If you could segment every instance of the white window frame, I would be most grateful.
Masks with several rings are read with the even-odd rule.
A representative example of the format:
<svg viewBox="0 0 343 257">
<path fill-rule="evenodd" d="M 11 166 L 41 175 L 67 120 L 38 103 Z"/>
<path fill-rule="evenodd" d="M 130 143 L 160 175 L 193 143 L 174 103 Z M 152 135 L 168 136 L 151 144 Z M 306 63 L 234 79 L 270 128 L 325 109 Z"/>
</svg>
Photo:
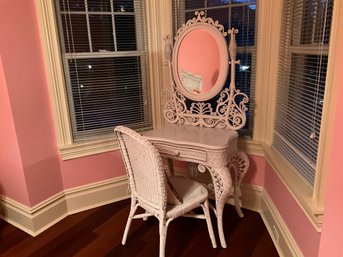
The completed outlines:
<svg viewBox="0 0 343 257">
<path fill-rule="evenodd" d="M 45 67 L 50 89 L 51 101 L 58 147 L 63 160 L 75 158 L 118 149 L 118 144 L 116 140 L 111 138 L 100 137 L 95 140 L 75 143 L 73 140 L 69 110 L 63 70 L 63 61 L 61 56 L 55 8 L 53 0 L 35 0 L 40 28 L 42 44 L 44 52 Z M 147 22 L 148 55 L 151 74 L 150 72 L 152 108 L 153 124 L 154 127 L 161 125 L 162 119 L 162 114 L 159 107 L 160 97 L 159 93 L 165 83 L 166 72 L 163 68 L 163 61 L 162 57 L 163 41 L 161 35 L 170 34 L 172 25 L 171 21 L 171 17 L 157 15 L 161 13 L 171 12 L 171 5 L 160 1 L 146 0 Z"/>
<path fill-rule="evenodd" d="M 322 119 L 321 132 L 318 149 L 318 154 L 315 183 L 313 188 L 309 186 L 298 174 L 271 146 L 273 138 L 274 118 L 275 114 L 279 48 L 281 27 L 281 21 L 283 5 L 283 0 L 267 0 L 263 1 L 259 1 L 259 33 L 258 48 L 257 52 L 259 57 L 257 65 L 256 102 L 257 107 L 255 111 L 256 117 L 262 116 L 262 119 L 255 119 L 254 132 L 254 139 L 260 141 L 262 145 L 266 159 L 283 183 L 302 209 L 309 220 L 317 231 L 321 231 L 322 222 L 324 210 L 325 188 L 330 151 L 332 142 L 332 133 L 334 122 L 334 115 L 337 99 L 335 99 L 339 88 L 339 73 L 335 58 L 336 54 L 339 50 L 339 43 L 336 39 L 336 35 L 340 28 L 338 24 L 339 16 L 343 14 L 343 3 L 338 3 L 341 1 L 335 1 L 332 22 L 330 42 L 329 57 L 326 80 L 325 96 Z"/>
<path fill-rule="evenodd" d="M 141 84 L 143 103 L 150 100 L 150 85 L 147 78 L 147 64 L 141 59 L 147 55 L 147 51 L 145 48 L 145 42 L 138 29 L 142 27 L 140 23 L 141 17 L 135 19 L 136 29 L 136 39 L 137 49 L 133 51 L 117 51 L 117 41 L 115 33 L 115 16 L 119 16 L 115 14 L 114 5 L 110 11 L 101 14 L 109 17 L 111 14 L 112 22 L 112 28 L 114 32 L 113 36 L 114 50 L 106 52 L 93 51 L 93 43 L 89 21 L 91 15 L 98 15 L 102 12 L 89 12 L 86 5 L 86 10 L 74 12 L 86 18 L 87 22 L 89 52 L 74 52 L 65 45 L 63 48 L 65 48 L 62 54 L 62 60 L 64 60 L 64 66 L 65 82 L 70 85 L 66 86 L 69 97 L 68 99 L 71 123 L 77 128 L 77 115 L 75 112 L 75 102 L 72 96 L 72 82 L 70 76 L 70 72 L 69 61 L 75 61 L 75 62 L 90 58 L 108 60 L 108 58 L 136 57 L 140 59 Z M 94 136 L 86 136 L 89 131 L 85 130 L 79 131 L 74 128 L 73 137 L 75 141 L 94 140 L 95 138 L 105 140 L 113 135 L 109 133 L 109 128 L 108 127 L 104 128 L 91 129 Z M 141 127 L 142 123 L 146 124 L 150 123 L 143 129 L 147 129 L 151 127 L 151 119 L 150 120 L 151 104 L 144 104 L 143 109 L 144 114 L 142 117 L 145 121 L 129 124 L 134 127 L 137 126 Z M 139 13 L 143 13 L 142 7 L 137 0 L 134 1 L 134 10 L 131 14 L 129 11 L 126 15 L 134 17 Z M 55 3 L 56 12 L 58 14 L 56 18 L 61 20 L 59 26 L 62 26 L 62 16 L 68 15 L 68 11 L 62 10 L 62 7 L 56 7 Z M 64 40 L 60 30 L 60 42 Z M 68 30 L 71 28 L 63 28 L 63 30 Z"/>
<path fill-rule="evenodd" d="M 320 51 L 318 50 L 319 46 L 314 42 L 312 37 L 311 42 L 312 43 L 304 44 L 301 43 L 301 30 L 300 26 L 293 26 L 293 33 L 292 37 L 288 37 L 285 42 L 281 43 L 288 46 L 286 57 L 288 59 L 286 62 L 288 67 L 285 67 L 289 76 L 291 69 L 292 63 L 291 59 L 295 54 L 304 58 L 309 55 L 318 56 L 320 55 L 328 57 L 329 55 L 329 45 L 325 45 L 320 47 Z M 295 24 L 301 24 L 303 18 L 302 16 L 302 12 L 297 12 Z M 289 80 L 282 85 L 287 88 L 282 89 L 286 92 L 291 90 L 289 78 L 286 78 Z M 289 98 L 288 100 L 289 95 L 282 95 L 282 101 L 289 103 Z M 282 137 L 281 133 L 279 130 L 277 133 Z M 298 171 L 296 172 L 299 174 L 302 172 Z M 296 7 L 292 6 L 293 10 Z M 299 7 L 304 9 L 304 6 Z M 302 69 L 306 68 L 303 65 Z M 309 158 L 304 155 L 304 158 Z M 299 72 L 300 75 L 303 71 Z M 319 148 L 319 142 L 318 144 L 318 150 Z M 327 93 L 327 90 L 324 92 Z M 318 154 L 319 157 L 319 151 Z M 314 169 L 317 170 L 317 168 Z"/>
</svg>

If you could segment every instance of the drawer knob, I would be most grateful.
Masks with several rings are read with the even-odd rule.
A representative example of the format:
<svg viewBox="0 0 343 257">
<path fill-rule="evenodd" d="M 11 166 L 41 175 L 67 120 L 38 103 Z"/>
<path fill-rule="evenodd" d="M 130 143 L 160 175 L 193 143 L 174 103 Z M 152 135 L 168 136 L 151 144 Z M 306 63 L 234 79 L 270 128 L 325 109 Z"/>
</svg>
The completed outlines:
<svg viewBox="0 0 343 257">
<path fill-rule="evenodd" d="M 180 152 L 176 150 L 168 149 L 163 149 L 161 152 L 168 155 L 174 156 L 178 157 L 176 156 L 180 156 Z"/>
</svg>

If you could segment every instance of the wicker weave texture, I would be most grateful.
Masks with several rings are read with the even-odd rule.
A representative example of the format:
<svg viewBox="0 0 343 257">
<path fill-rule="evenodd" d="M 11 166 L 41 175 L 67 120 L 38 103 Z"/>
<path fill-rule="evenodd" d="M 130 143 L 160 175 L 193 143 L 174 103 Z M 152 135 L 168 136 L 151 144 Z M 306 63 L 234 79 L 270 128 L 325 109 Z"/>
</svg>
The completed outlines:
<svg viewBox="0 0 343 257">
<path fill-rule="evenodd" d="M 213 247 L 216 247 L 216 243 L 210 216 L 208 200 L 208 191 L 204 186 L 197 182 L 188 178 L 180 177 L 170 177 L 170 181 L 182 201 L 178 204 L 168 204 L 168 194 L 172 193 L 172 190 L 168 190 L 167 176 L 164 171 L 162 158 L 154 146 L 146 139 L 133 130 L 123 126 L 116 126 L 115 132 L 119 140 L 121 152 L 128 174 L 132 200 L 130 213 L 124 233 L 122 243 L 125 245 L 132 219 L 141 218 L 145 218 L 149 216 L 154 216 L 159 219 L 160 232 L 160 257 L 164 257 L 168 224 L 174 219 L 180 216 L 194 217 L 199 218 L 206 219 L 209 234 Z M 189 212 L 198 207 L 202 207 L 204 214 L 189 214 Z M 139 205 L 141 207 L 147 211 L 142 214 L 135 214 Z"/>
</svg>

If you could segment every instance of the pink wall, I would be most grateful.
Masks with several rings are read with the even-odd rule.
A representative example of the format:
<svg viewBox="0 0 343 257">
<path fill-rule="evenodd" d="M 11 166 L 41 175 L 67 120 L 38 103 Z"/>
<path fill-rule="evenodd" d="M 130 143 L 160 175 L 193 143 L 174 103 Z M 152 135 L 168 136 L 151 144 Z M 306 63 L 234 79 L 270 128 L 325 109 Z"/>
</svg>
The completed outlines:
<svg viewBox="0 0 343 257">
<path fill-rule="evenodd" d="M 320 233 L 316 231 L 314 227 L 310 222 L 303 211 L 293 197 L 289 192 L 271 166 L 267 162 L 265 172 L 265 182 L 264 186 L 269 195 L 289 229 L 302 252 L 305 257 L 313 257 L 318 256 L 318 252 L 320 240 Z"/>
<path fill-rule="evenodd" d="M 121 158 L 120 151 L 114 151 L 101 154 L 70 160 L 65 161 L 61 161 L 61 171 L 65 190 L 66 189 L 71 188 L 91 183 L 108 179 L 126 174 L 125 168 L 123 162 Z"/>
<path fill-rule="evenodd" d="M 6 79 L 8 95 L 12 112 L 13 123 L 15 130 L 20 153 L 21 163 L 23 168 L 29 199 L 29 205 L 34 205 L 44 200 L 50 196 L 62 190 L 62 182 L 59 169 L 55 139 L 53 134 L 49 100 L 47 92 L 46 79 L 43 70 L 41 47 L 39 39 L 35 8 L 32 1 L 18 1 L 2 0 L 0 8 L 0 51 L 2 56 L 4 75 Z M 9 191 L 5 194 L 14 199 L 18 199 L 17 191 L 21 190 L 18 185 L 12 193 Z M 23 204 L 28 204 L 27 201 Z"/>
<path fill-rule="evenodd" d="M 342 202 L 343 190 L 343 124 L 343 105 L 341 101 L 343 97 L 343 30 L 342 28 L 336 35 L 336 42 L 339 47 L 335 52 L 336 62 L 334 73 L 339 74 L 338 83 L 339 92 L 336 96 L 336 113 L 331 115 L 335 115 L 335 122 L 332 137 L 333 141 L 331 147 L 329 165 L 327 172 L 328 172 L 328 182 L 326 188 L 326 197 L 325 210 L 322 231 L 322 236 L 319 254 L 320 257 L 326 257 L 330 256 L 341 257 L 343 256 L 343 245 L 342 241 L 343 221 L 343 206 Z"/>
<path fill-rule="evenodd" d="M 337 107 L 336 120 L 333 136 L 335 142 L 332 147 L 330 163 L 328 171 L 329 175 L 326 197 L 326 201 L 324 219 L 322 233 L 322 239 L 319 256 L 324 257 L 330 256 L 343 257 L 342 230 L 343 232 L 343 204 L 342 200 L 343 192 L 343 156 L 342 158 L 343 150 L 343 109 L 342 106 L 338 109 Z M 343 99 L 343 78 L 342 76 L 341 92 L 339 93 L 340 99 Z"/>
<path fill-rule="evenodd" d="M 27 205 L 29 204 L 29 200 L 23 168 L 21 161 L 21 157 L 14 124 L 12 111 L 11 108 L 7 89 L 7 85 L 3 68 L 1 54 L 0 56 L 0 179 L 0 194 L 12 196 L 12 199 Z"/>
<path fill-rule="evenodd" d="M 265 175 L 265 168 L 266 162 L 264 158 L 265 157 L 251 156 L 253 155 L 249 156 L 250 165 L 248 171 L 245 176 L 243 180 L 243 184 L 244 183 L 255 185 L 262 186 L 264 185 Z"/>
<path fill-rule="evenodd" d="M 319 256 L 324 257 L 331 256 L 342 257 L 343 255 L 342 233 L 343 229 L 343 203 L 342 205 L 343 187 L 342 185 L 343 181 L 343 160 L 342 156 L 343 152 L 343 109 L 340 103 L 341 107 L 337 109 L 335 126 L 333 136 L 335 142 L 332 147 L 330 163 L 328 171 L 329 175 L 326 197 L 326 201 L 324 219 L 322 233 L 322 239 Z M 339 98 L 343 100 L 343 77 L 340 91 Z"/>
<path fill-rule="evenodd" d="M 61 161 L 58 151 L 56 141 L 52 117 L 48 86 L 44 66 L 37 19 L 34 0 L 0 0 L 0 53 L 2 57 L 1 84 L 1 119 L 6 125 L 1 125 L 0 140 L 2 139 L 0 146 L 6 145 L 0 151 L 5 153 L 0 159 L 2 194 L 8 197 L 28 206 L 32 206 L 68 188 L 95 182 L 125 174 L 119 153 L 108 153 L 67 161 Z"/>
</svg>

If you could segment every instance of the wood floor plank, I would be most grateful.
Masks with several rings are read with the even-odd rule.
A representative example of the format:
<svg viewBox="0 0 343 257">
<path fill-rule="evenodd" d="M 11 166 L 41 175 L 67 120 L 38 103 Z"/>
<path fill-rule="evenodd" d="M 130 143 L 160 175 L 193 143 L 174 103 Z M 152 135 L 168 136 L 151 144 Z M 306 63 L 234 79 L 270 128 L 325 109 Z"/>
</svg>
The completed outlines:
<svg viewBox="0 0 343 257">
<path fill-rule="evenodd" d="M 130 200 L 124 200 L 69 216 L 56 224 L 36 237 L 32 237 L 0 219 L 0 256 L 5 257 L 101 257 L 119 256 L 124 257 L 138 256 L 136 257 L 158 256 L 159 250 L 159 237 L 158 220 L 151 216 L 147 221 L 139 220 L 133 220 L 126 245 L 121 244 L 123 234 L 130 208 Z M 217 250 L 212 247 L 205 220 L 185 218 L 179 218 L 171 222 L 168 229 L 166 249 L 166 257 L 206 256 L 217 257 L 223 256 L 228 257 L 278 257 L 277 252 L 259 214 L 248 210 L 244 210 L 245 217 L 240 219 L 235 211 L 234 207 L 227 205 L 224 210 L 224 229 L 228 248 L 224 249 L 220 247 L 215 217 L 212 212 L 212 220 L 218 246 Z"/>
</svg>

